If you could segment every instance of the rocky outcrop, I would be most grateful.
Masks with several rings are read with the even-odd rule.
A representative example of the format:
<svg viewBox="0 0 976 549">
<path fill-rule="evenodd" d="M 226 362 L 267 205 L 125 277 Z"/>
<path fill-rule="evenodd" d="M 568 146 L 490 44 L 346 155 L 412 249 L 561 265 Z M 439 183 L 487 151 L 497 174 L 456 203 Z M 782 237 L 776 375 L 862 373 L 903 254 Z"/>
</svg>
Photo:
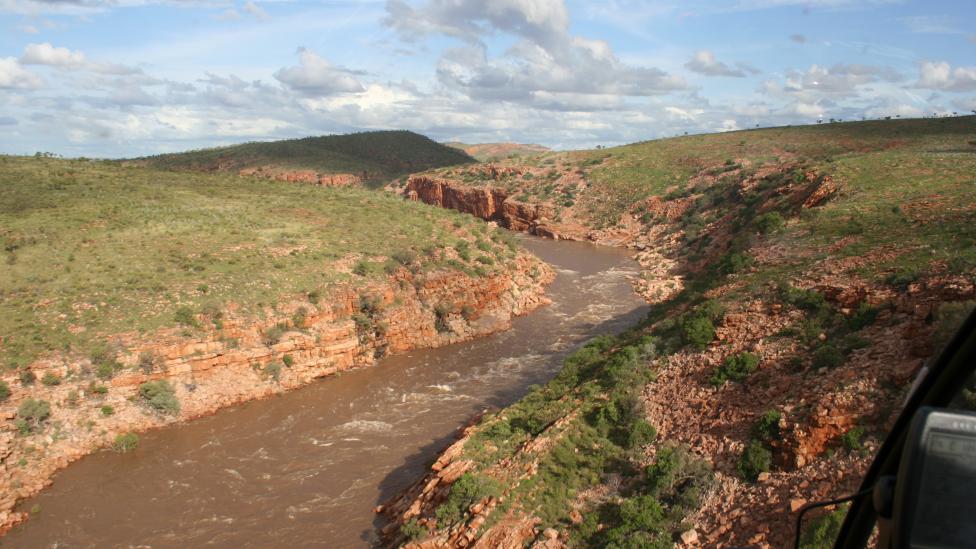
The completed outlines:
<svg viewBox="0 0 976 549">
<path fill-rule="evenodd" d="M 508 196 L 504 190 L 490 187 L 468 187 L 458 182 L 445 179 L 437 179 L 426 176 L 415 176 L 410 178 L 404 191 L 404 196 L 410 199 L 470 214 L 488 221 L 494 221 L 505 228 L 556 239 L 561 238 L 578 239 L 562 232 L 552 220 L 555 215 L 553 207 L 543 203 L 533 204 L 516 200 Z"/>
<path fill-rule="evenodd" d="M 440 346 L 507 329 L 513 315 L 521 315 L 546 302 L 542 291 L 555 275 L 550 267 L 524 252 L 491 277 L 474 278 L 457 271 L 439 271 L 418 275 L 403 267 L 385 281 L 362 288 L 340 287 L 318 303 L 294 300 L 265 310 L 263 315 L 244 314 L 231 305 L 217 324 L 202 316 L 196 319 L 203 327 L 191 337 L 176 329 L 146 335 L 122 334 L 112 340 L 121 368 L 111 379 L 95 379 L 90 361 L 53 357 L 30 365 L 38 379 L 48 372 L 64 380 L 60 385 L 34 384 L 25 386 L 8 375 L 12 396 L 0 406 L 0 417 L 13 420 L 19 404 L 29 398 L 51 402 L 51 414 L 44 427 L 31 434 L 16 435 L 10 420 L 0 432 L 0 533 L 27 517 L 13 510 L 17 500 L 34 494 L 50 483 L 54 472 L 75 460 L 110 444 L 117 434 L 144 430 L 213 413 L 223 407 L 301 387 L 314 379 L 373 363 L 378 357 L 411 349 Z M 139 385 L 152 380 L 166 380 L 173 386 L 181 408 L 176 415 L 155 414 L 139 397 Z"/>
</svg>

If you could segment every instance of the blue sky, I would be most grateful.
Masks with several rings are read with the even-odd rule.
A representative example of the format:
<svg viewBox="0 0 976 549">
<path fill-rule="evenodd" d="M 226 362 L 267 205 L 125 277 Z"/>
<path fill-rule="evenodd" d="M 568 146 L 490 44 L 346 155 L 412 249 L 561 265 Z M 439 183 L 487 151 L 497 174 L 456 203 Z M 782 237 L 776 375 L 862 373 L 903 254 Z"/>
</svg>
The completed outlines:
<svg viewBox="0 0 976 549">
<path fill-rule="evenodd" d="M 689 0 L 582 2 L 571 0 L 409 0 L 369 1 L 0 0 L 0 152 L 20 154 L 48 151 L 70 156 L 132 156 L 241 142 L 373 129 L 411 129 L 439 140 L 535 142 L 564 149 L 608 145 L 679 134 L 868 117 L 933 115 L 976 110 L 976 2 L 873 0 Z"/>
</svg>

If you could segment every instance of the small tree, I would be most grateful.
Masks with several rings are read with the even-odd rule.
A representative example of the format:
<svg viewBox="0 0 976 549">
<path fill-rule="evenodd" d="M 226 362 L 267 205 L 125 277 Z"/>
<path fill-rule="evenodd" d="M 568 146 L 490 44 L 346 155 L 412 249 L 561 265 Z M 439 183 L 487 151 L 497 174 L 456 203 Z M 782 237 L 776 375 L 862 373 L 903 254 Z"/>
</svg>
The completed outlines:
<svg viewBox="0 0 976 549">
<path fill-rule="evenodd" d="M 151 408 L 157 412 L 164 414 L 178 414 L 180 407 L 179 402 L 175 394 L 174 388 L 165 380 L 159 380 L 157 381 L 152 381 L 141 384 L 139 388 L 139 395 L 146 403 Z"/>
</svg>

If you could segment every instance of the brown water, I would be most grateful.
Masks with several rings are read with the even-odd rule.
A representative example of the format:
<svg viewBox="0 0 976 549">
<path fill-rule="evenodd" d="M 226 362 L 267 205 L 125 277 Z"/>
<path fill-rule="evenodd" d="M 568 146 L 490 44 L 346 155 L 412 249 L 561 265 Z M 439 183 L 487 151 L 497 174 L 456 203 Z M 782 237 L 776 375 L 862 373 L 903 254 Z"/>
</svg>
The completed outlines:
<svg viewBox="0 0 976 549">
<path fill-rule="evenodd" d="M 0 547 L 153 547 L 362 547 L 377 543 L 375 506 L 419 477 L 461 424 L 486 406 L 504 406 L 517 400 L 531 384 L 544 383 L 555 374 L 564 355 L 594 335 L 622 330 L 646 312 L 646 305 L 633 293 L 626 277 L 636 275 L 636 267 L 624 251 L 585 244 L 526 238 L 524 244 L 559 271 L 548 292 L 553 304 L 514 321 L 512 330 L 468 343 L 385 358 L 373 367 L 322 380 L 298 390 L 266 400 L 247 403 L 189 423 L 143 434 L 139 449 L 125 456 L 105 451 L 86 457 L 58 474 L 52 487 L 20 506 L 25 510 L 39 503 L 41 512 L 0 540 Z"/>
</svg>

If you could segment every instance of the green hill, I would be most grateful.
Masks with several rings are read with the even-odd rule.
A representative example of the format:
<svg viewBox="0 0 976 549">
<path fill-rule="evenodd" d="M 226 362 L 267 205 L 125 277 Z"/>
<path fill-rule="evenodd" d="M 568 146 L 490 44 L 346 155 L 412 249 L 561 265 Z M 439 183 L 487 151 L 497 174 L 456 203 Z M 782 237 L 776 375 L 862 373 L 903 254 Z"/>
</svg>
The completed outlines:
<svg viewBox="0 0 976 549">
<path fill-rule="evenodd" d="M 475 162 L 473 158 L 462 151 L 436 142 L 423 136 L 407 130 L 366 132 L 343 135 L 333 135 L 267 142 L 254 142 L 231 146 L 160 155 L 138 159 L 149 166 L 166 169 L 205 171 L 238 171 L 245 168 L 270 166 L 281 169 L 312 170 L 324 174 L 350 173 L 360 176 L 370 184 L 382 183 L 410 173 L 439 167 Z"/>
</svg>

